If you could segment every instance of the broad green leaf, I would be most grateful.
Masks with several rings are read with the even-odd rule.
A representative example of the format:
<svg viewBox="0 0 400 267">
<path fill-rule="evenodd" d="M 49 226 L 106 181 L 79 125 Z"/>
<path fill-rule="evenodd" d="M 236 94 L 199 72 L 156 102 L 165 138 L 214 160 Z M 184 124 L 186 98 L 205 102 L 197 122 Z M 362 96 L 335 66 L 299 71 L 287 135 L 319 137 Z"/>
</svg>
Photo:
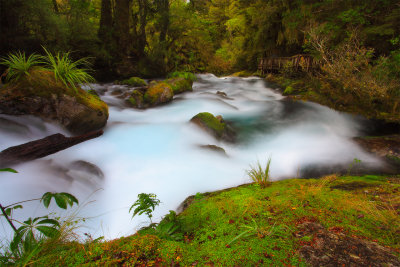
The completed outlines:
<svg viewBox="0 0 400 267">
<path fill-rule="evenodd" d="M 57 192 L 54 196 L 57 206 L 63 209 L 67 209 L 67 202 L 64 196 L 58 193 Z"/>
<path fill-rule="evenodd" d="M 55 226 L 60 226 L 59 222 L 57 220 L 53 219 L 45 219 L 37 223 L 40 224 L 51 224 Z"/>
<path fill-rule="evenodd" d="M 78 205 L 79 203 L 75 196 L 72 195 L 68 193 L 63 192 L 59 194 L 65 197 L 65 198 L 68 202 L 71 207 L 72 207 L 74 202 L 75 203 Z"/>
<path fill-rule="evenodd" d="M 51 199 L 53 196 L 53 194 L 49 192 L 47 192 L 42 196 L 41 201 L 43 201 L 43 205 L 47 208 L 48 208 L 51 201 Z"/>
<path fill-rule="evenodd" d="M 55 237 L 59 232 L 56 228 L 48 226 L 40 225 L 42 226 L 37 226 L 36 229 L 40 232 L 47 237 Z"/>
</svg>

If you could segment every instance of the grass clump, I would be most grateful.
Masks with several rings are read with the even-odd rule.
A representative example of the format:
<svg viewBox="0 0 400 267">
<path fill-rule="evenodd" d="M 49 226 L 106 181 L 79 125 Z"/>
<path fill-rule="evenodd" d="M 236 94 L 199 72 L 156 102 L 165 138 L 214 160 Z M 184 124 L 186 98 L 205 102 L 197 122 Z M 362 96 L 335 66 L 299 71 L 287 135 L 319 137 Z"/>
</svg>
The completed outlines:
<svg viewBox="0 0 400 267">
<path fill-rule="evenodd" d="M 73 87 L 76 91 L 77 85 L 89 83 L 94 81 L 94 79 L 89 73 L 89 69 L 87 68 L 90 64 L 87 58 L 83 58 L 76 61 L 71 60 L 70 57 L 69 52 L 61 54 L 60 52 L 54 55 L 44 48 L 47 55 L 46 58 L 46 65 L 48 69 L 54 73 L 55 79 L 60 81 L 67 87 Z"/>
<path fill-rule="evenodd" d="M 27 58 L 25 52 L 18 51 L 14 54 L 10 53 L 7 58 L 0 58 L 0 64 L 7 67 L 6 74 L 6 81 L 18 81 L 21 77 L 25 75 L 29 75 L 29 71 L 33 68 L 44 63 L 44 58 L 41 56 L 36 54 L 32 54 Z"/>
<path fill-rule="evenodd" d="M 267 186 L 271 183 L 270 180 L 270 172 L 271 158 L 269 158 L 267 162 L 266 166 L 264 169 L 261 165 L 260 162 L 257 162 L 257 164 L 255 167 L 251 167 L 251 169 L 247 171 L 248 176 L 250 177 L 252 181 L 258 184 L 263 188 Z"/>
</svg>

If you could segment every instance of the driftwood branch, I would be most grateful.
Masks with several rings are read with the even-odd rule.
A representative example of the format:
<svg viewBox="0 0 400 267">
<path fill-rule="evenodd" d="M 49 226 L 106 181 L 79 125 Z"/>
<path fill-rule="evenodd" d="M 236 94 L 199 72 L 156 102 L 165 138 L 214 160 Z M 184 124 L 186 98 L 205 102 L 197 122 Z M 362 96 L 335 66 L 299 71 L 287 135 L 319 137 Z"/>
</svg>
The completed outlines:
<svg viewBox="0 0 400 267">
<path fill-rule="evenodd" d="M 103 131 L 98 131 L 78 136 L 72 137 L 66 137 L 61 134 L 56 134 L 37 140 L 33 141 L 20 145 L 11 147 L 4 150 L 0 153 L 0 167 L 8 167 L 20 163 L 33 160 L 47 156 L 75 145 L 88 140 L 101 136 L 103 133 Z"/>
</svg>

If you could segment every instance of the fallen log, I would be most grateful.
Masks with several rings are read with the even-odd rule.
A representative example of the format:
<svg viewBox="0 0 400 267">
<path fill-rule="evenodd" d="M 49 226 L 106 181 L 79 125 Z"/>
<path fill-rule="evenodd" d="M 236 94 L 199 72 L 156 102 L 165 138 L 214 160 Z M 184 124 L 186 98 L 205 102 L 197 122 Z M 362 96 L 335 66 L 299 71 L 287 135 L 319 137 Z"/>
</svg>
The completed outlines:
<svg viewBox="0 0 400 267">
<path fill-rule="evenodd" d="M 104 133 L 101 130 L 73 137 L 66 137 L 61 134 L 56 134 L 37 140 L 16 146 L 10 147 L 0 152 L 0 168 L 9 167 L 16 164 L 41 158 L 55 153 L 59 151 L 63 150 L 80 143 L 100 136 Z"/>
</svg>

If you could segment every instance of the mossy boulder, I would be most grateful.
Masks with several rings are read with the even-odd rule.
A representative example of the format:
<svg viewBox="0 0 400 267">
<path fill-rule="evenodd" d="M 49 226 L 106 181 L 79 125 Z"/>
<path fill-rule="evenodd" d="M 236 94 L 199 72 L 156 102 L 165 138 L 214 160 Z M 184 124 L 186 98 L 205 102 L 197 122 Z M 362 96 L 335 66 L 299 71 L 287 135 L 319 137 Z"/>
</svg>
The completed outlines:
<svg viewBox="0 0 400 267">
<path fill-rule="evenodd" d="M 128 85 L 128 86 L 139 87 L 147 86 L 147 82 L 142 79 L 138 77 L 131 77 L 131 78 L 121 81 L 116 81 L 117 84 Z"/>
<path fill-rule="evenodd" d="M 81 134 L 97 130 L 105 126 L 108 118 L 108 106 L 97 96 L 87 92 L 79 87 L 74 88 L 70 87 L 66 87 L 63 83 L 55 79 L 54 73 L 46 70 L 38 69 L 32 69 L 30 74 L 20 78 L 18 81 L 11 82 L 3 86 L 0 90 L 0 113 L 11 115 L 35 115 L 47 120 L 53 120 L 58 122 L 71 132 L 75 134 Z"/>
<path fill-rule="evenodd" d="M 144 95 L 142 91 L 138 90 L 134 90 L 131 94 L 127 100 L 127 103 L 131 106 L 135 108 L 139 108 L 140 109 L 145 108 L 144 97 Z"/>
<path fill-rule="evenodd" d="M 219 140 L 223 140 L 229 142 L 235 142 L 236 138 L 236 134 L 232 127 L 223 120 L 222 116 L 215 116 L 212 114 L 207 112 L 203 112 L 196 115 L 190 121 Z"/>
<path fill-rule="evenodd" d="M 165 82 L 170 85 L 175 95 L 181 93 L 189 91 L 193 91 L 193 87 L 192 89 L 193 82 L 189 79 L 182 78 L 178 77 L 179 78 L 171 78 L 166 80 Z"/>
<path fill-rule="evenodd" d="M 151 84 L 144 95 L 144 100 L 147 106 L 156 106 L 162 104 L 168 103 L 168 102 L 172 101 L 174 94 L 171 85 L 165 82 L 157 82 L 159 83 L 155 83 Z"/>
</svg>

